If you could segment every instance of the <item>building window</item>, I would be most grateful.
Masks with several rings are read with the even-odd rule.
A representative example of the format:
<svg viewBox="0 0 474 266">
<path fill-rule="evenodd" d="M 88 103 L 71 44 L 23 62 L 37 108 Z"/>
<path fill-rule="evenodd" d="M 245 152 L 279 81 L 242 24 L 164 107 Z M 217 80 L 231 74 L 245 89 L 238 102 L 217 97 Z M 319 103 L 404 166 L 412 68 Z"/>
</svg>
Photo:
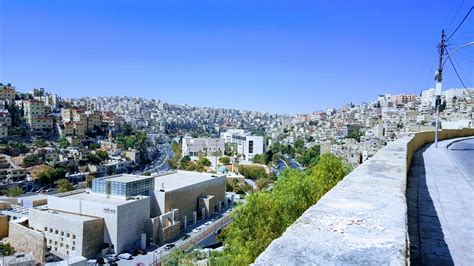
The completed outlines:
<svg viewBox="0 0 474 266">
<path fill-rule="evenodd" d="M 72 239 L 76 239 L 76 235 L 73 234 L 72 237 Z"/>
<path fill-rule="evenodd" d="M 67 233 L 67 237 L 69 238 L 70 237 L 70 233 Z"/>
<path fill-rule="evenodd" d="M 61 236 L 64 236 L 64 232 L 62 230 L 61 232 Z"/>
<path fill-rule="evenodd" d="M 44 231 L 47 232 L 48 230 L 48 228 L 46 227 L 44 227 Z"/>
<path fill-rule="evenodd" d="M 249 141 L 249 153 L 253 153 L 254 147 L 254 141 L 250 140 L 252 141 Z"/>
<path fill-rule="evenodd" d="M 58 230 L 55 230 L 55 234 L 58 234 Z"/>
<path fill-rule="evenodd" d="M 75 247 L 73 245 L 71 249 L 73 251 L 75 251 Z"/>
</svg>

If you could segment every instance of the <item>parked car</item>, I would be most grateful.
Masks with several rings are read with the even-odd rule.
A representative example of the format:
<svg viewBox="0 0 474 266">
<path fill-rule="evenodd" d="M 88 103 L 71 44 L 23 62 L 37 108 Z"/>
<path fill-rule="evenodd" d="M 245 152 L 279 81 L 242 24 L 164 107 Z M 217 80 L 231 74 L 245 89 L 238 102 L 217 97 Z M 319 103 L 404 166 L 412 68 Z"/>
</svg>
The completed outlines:
<svg viewBox="0 0 474 266">
<path fill-rule="evenodd" d="M 119 260 L 118 256 L 115 254 L 109 254 L 105 256 L 105 258 L 107 262 L 107 263 L 111 264 L 109 263 L 115 262 Z"/>
<path fill-rule="evenodd" d="M 118 256 L 120 259 L 129 260 L 130 260 L 134 257 L 129 253 L 123 253 Z"/>
<path fill-rule="evenodd" d="M 191 235 L 188 233 L 186 233 L 183 237 L 182 239 L 184 240 L 189 238 Z"/>
<path fill-rule="evenodd" d="M 138 250 L 136 249 L 130 249 L 126 251 L 128 252 L 127 253 L 131 254 L 133 256 L 138 256 L 139 254 Z"/>
<path fill-rule="evenodd" d="M 175 248 L 175 244 L 169 243 L 171 244 L 167 244 L 164 249 L 166 251 L 167 251 L 173 248 L 174 246 Z"/>
<path fill-rule="evenodd" d="M 216 235 L 218 235 L 222 233 L 222 229 L 218 229 L 213 233 Z"/>
</svg>

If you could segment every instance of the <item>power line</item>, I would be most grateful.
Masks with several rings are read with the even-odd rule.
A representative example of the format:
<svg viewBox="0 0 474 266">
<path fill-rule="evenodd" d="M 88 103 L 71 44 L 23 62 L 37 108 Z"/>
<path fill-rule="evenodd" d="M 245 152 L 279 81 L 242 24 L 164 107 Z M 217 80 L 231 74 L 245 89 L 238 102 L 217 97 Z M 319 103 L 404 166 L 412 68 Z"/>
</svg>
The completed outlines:
<svg viewBox="0 0 474 266">
<path fill-rule="evenodd" d="M 454 21 L 454 20 L 458 14 L 464 3 L 464 0 L 462 0 L 461 4 L 460 5 L 452 18 L 446 29 L 448 30 Z"/>
<path fill-rule="evenodd" d="M 471 12 L 474 8 L 474 7 L 473 5 L 465 16 L 460 23 L 453 32 L 447 39 L 447 41 L 454 35 L 464 22 L 467 18 Z"/>
<path fill-rule="evenodd" d="M 446 49 L 446 51 L 448 54 L 448 58 L 450 62 L 452 67 L 453 67 L 453 69 L 462 85 L 463 85 L 465 90 L 471 95 L 470 91 L 468 90 L 466 85 L 462 79 L 455 66 L 453 60 L 452 62 L 451 56 L 450 56 L 448 51 Z"/>
</svg>

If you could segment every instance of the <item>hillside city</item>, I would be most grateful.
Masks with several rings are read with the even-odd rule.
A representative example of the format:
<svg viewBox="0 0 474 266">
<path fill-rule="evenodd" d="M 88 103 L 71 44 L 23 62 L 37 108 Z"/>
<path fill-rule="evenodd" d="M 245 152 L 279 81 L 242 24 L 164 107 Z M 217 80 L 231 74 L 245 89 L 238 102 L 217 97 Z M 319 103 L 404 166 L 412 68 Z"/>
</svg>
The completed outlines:
<svg viewBox="0 0 474 266">
<path fill-rule="evenodd" d="M 2 253 L 12 260 L 20 260 L 12 254 L 21 252 L 23 262 L 81 265 L 85 263 L 119 265 L 162 263 L 172 265 L 173 260 L 215 261 L 223 250 L 222 238 L 232 254 L 236 233 L 227 225 L 243 223 L 240 217 L 252 214 L 239 207 L 250 203 L 256 195 L 286 194 L 283 184 L 293 178 L 303 179 L 323 170 L 325 163 L 332 164 L 336 182 L 316 193 L 318 197 L 308 201 L 314 203 L 351 170 L 368 160 L 389 143 L 415 132 L 434 129 L 436 116 L 434 105 L 435 89 L 430 88 L 417 93 L 374 95 L 370 102 L 352 103 L 307 114 L 274 114 L 252 111 L 179 105 L 146 98 L 117 96 L 111 97 L 64 98 L 43 88 L 20 91 L 12 83 L 0 83 L 0 90 L 0 154 L 0 238 L 3 242 Z M 474 119 L 474 88 L 453 88 L 442 91 L 440 117 L 442 129 L 472 128 Z M 306 207 L 287 218 L 290 225 Z M 242 260 L 251 263 L 258 253 Z M 254 249 L 261 252 L 270 242 Z M 232 215 L 237 210 L 240 216 Z"/>
</svg>

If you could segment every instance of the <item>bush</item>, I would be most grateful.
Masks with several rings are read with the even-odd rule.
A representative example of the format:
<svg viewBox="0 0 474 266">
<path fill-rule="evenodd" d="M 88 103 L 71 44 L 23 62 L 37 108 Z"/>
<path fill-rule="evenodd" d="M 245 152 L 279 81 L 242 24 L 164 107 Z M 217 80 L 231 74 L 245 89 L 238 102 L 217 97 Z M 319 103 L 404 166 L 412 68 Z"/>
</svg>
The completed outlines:
<svg viewBox="0 0 474 266">
<path fill-rule="evenodd" d="M 260 166 L 252 165 L 239 165 L 238 169 L 240 173 L 244 176 L 249 179 L 256 180 L 263 178 L 268 178 L 268 176 L 264 168 Z"/>
<path fill-rule="evenodd" d="M 43 161 L 42 156 L 41 156 L 38 154 L 29 154 L 23 158 L 23 162 L 27 167 L 39 164 Z"/>
<path fill-rule="evenodd" d="M 59 193 L 70 191 L 74 189 L 73 186 L 68 180 L 64 179 L 60 179 L 56 181 L 56 183 L 58 187 L 58 192 L 61 192 Z"/>
<path fill-rule="evenodd" d="M 10 256 L 14 254 L 15 253 L 15 249 L 8 243 L 1 243 L 0 241 L 0 256 Z"/>
<path fill-rule="evenodd" d="M 13 197 L 19 196 L 24 193 L 23 189 L 21 187 L 15 186 L 16 187 L 12 187 L 4 191 L 4 193 L 6 196 Z"/>
<path fill-rule="evenodd" d="M 254 155 L 253 159 L 252 157 L 252 162 L 261 164 L 265 164 L 265 165 L 269 163 L 270 162 L 269 157 L 267 154 L 256 154 L 258 155 Z"/>
<path fill-rule="evenodd" d="M 108 153 L 107 151 L 98 149 L 97 151 L 96 149 L 96 155 L 103 161 L 109 158 Z"/>
<path fill-rule="evenodd" d="M 199 165 L 207 167 L 211 166 L 211 163 L 206 157 L 202 156 L 203 157 L 199 157 L 197 161 L 195 162 Z"/>
<path fill-rule="evenodd" d="M 59 167 L 57 168 L 50 169 L 44 172 L 42 172 L 38 174 L 38 178 L 41 183 L 46 185 L 49 184 L 49 185 L 54 183 L 56 181 L 65 177 L 67 170 L 61 167 Z"/>
<path fill-rule="evenodd" d="M 96 165 L 101 163 L 102 161 L 101 157 L 100 157 L 96 154 L 91 153 L 87 155 L 87 161 L 92 164 Z"/>
<path fill-rule="evenodd" d="M 219 162 L 222 164 L 229 164 L 230 162 L 230 158 L 226 156 L 225 157 L 221 157 L 219 158 Z"/>
</svg>

